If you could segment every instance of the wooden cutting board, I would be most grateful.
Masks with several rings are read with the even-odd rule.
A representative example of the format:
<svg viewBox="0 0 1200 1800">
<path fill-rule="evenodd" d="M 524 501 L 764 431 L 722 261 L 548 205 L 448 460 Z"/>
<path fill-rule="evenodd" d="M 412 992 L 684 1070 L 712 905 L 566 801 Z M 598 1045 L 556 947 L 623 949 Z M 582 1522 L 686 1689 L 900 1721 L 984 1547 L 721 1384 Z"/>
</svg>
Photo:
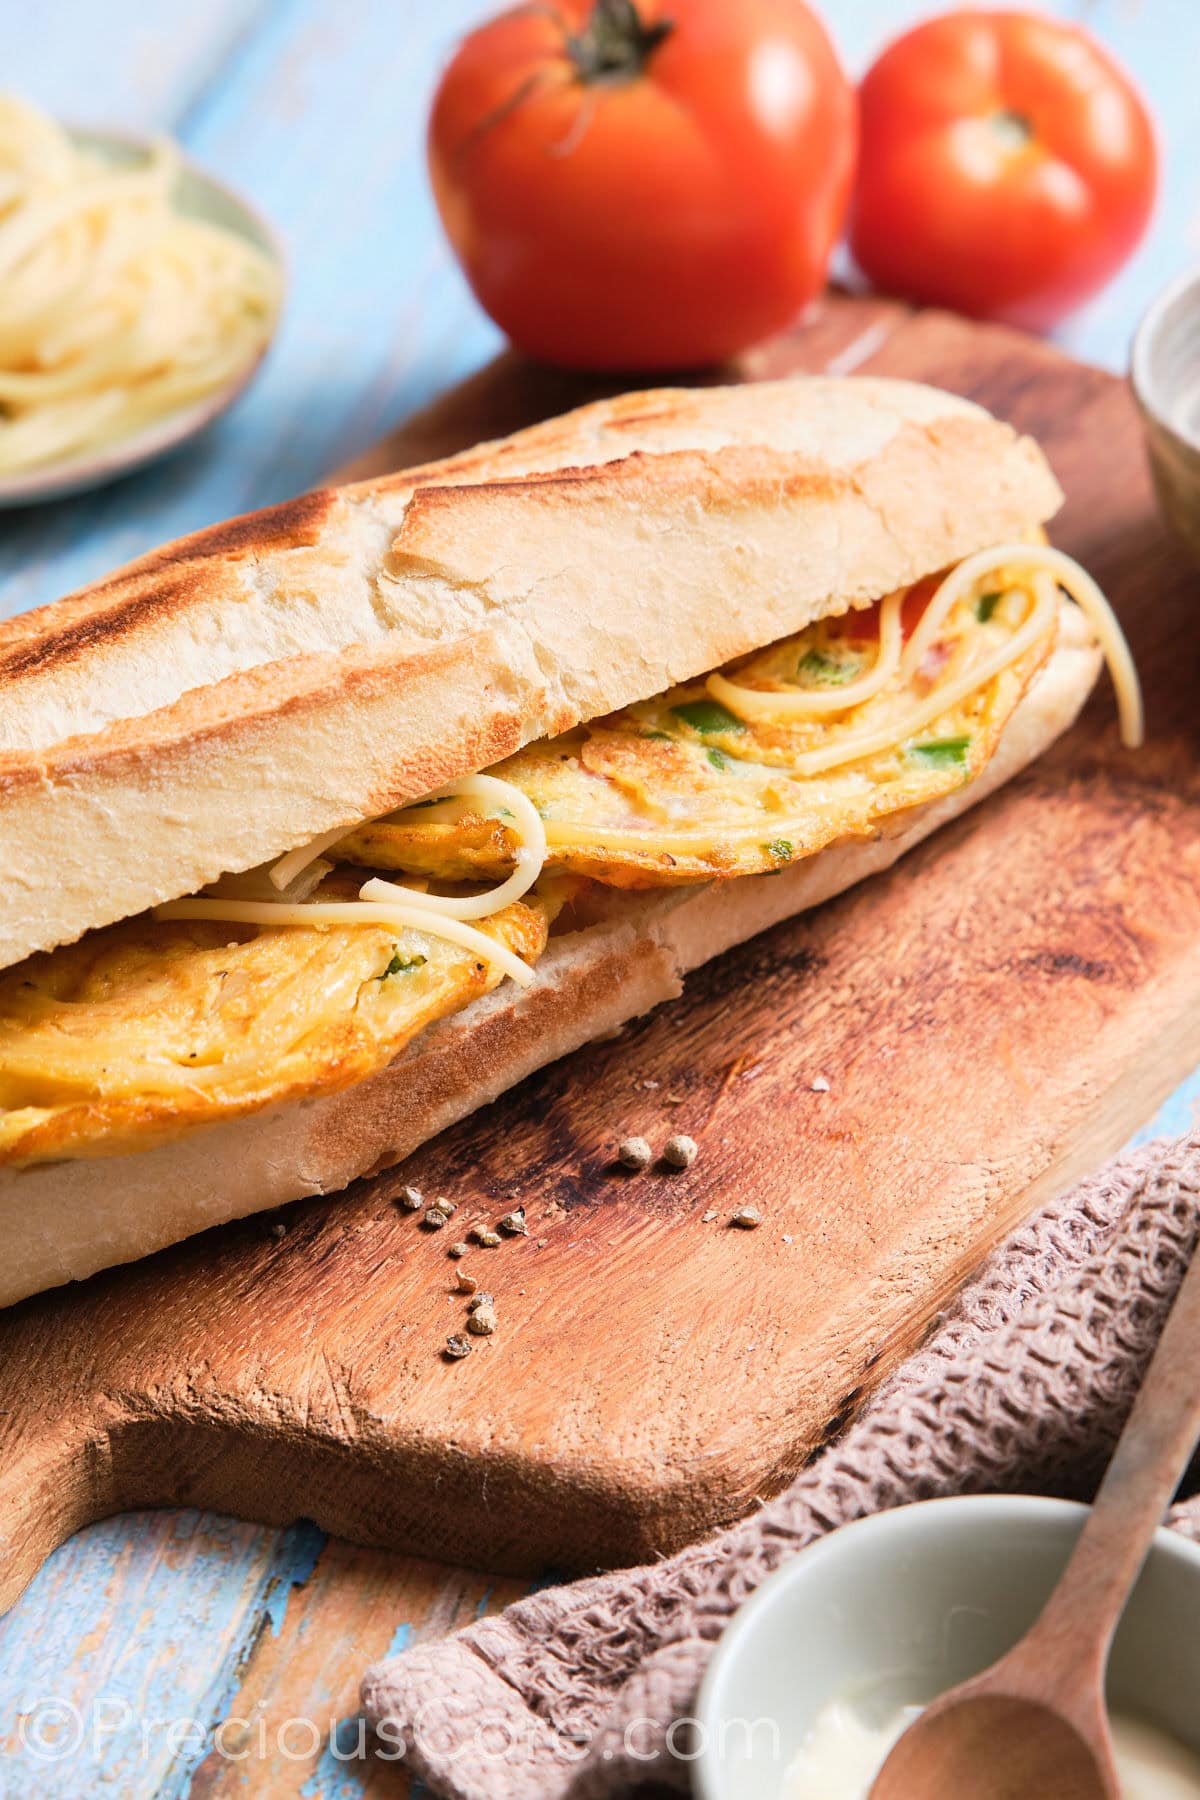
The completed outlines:
<svg viewBox="0 0 1200 1800">
<path fill-rule="evenodd" d="M 1106 687 L 1069 738 L 1007 790 L 870 883 L 699 971 L 683 999 L 539 1076 L 414 1156 L 403 1170 L 323 1201 L 217 1231 L 146 1262 L 28 1302 L 0 1317 L 0 1605 L 10 1602 L 53 1546 L 89 1520 L 132 1505 L 191 1503 L 280 1524 L 306 1514 L 343 1537 L 498 1569 L 586 1568 L 667 1551 L 778 1489 L 1014 1223 L 1114 1150 L 1200 1058 L 1200 588 L 1156 523 L 1135 414 L 1124 384 L 1015 334 L 874 301 L 830 300 L 795 334 L 748 360 L 748 378 L 798 369 L 868 370 L 934 381 L 978 399 L 1042 439 L 1070 498 L 1055 537 L 1091 567 L 1117 602 L 1146 680 L 1151 741 L 1137 757 L 1120 752 Z M 503 359 L 400 433 L 368 466 L 397 465 L 502 431 L 585 397 L 580 383 Z M 473 1253 L 468 1265 L 496 1295 L 501 1329 L 462 1363 L 443 1362 L 439 1346 L 465 1319 L 445 1243 L 471 1216 L 492 1219 L 519 1201 L 528 1209 L 530 1236 Z M 610 1168 L 614 1141 L 636 1130 L 657 1142 L 682 1129 L 702 1144 L 690 1172 L 624 1177 Z M 402 1179 L 460 1203 L 451 1233 L 430 1234 L 393 1202 Z M 751 1200 L 764 1215 L 757 1232 L 729 1228 L 729 1212 Z"/>
</svg>

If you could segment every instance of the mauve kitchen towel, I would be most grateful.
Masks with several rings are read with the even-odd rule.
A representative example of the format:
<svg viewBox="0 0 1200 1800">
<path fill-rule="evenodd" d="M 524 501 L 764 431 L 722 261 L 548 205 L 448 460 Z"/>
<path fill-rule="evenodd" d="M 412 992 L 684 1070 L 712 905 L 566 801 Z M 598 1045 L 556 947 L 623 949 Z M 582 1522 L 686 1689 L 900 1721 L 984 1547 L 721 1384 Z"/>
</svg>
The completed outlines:
<svg viewBox="0 0 1200 1800">
<path fill-rule="evenodd" d="M 1040 1214 L 1000 1246 L 940 1322 L 932 1338 L 884 1386 L 855 1424 L 820 1454 L 786 1491 L 745 1521 L 660 1563 L 541 1591 L 441 1642 L 415 1648 L 367 1672 L 362 1690 L 369 1719 L 437 1794 L 451 1800 L 583 1800 L 620 1794 L 650 1780 L 686 1788 L 689 1770 L 687 1720 L 712 1647 L 735 1609 L 782 1561 L 822 1534 L 862 1515 L 918 1499 L 985 1489 L 1089 1496 L 1116 1438 L 1194 1246 L 1200 1210 L 1200 1132 L 1127 1155 Z M 1200 1537 L 1199 1498 L 1175 1506 L 1168 1523 Z"/>
</svg>

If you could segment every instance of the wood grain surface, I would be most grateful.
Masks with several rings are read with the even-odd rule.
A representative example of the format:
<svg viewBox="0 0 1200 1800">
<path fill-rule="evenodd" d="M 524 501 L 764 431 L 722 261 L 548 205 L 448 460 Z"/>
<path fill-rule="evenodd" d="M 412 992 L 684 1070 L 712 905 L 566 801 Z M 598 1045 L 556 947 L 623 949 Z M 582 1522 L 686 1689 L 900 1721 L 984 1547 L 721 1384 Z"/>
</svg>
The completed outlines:
<svg viewBox="0 0 1200 1800">
<path fill-rule="evenodd" d="M 271 217 L 288 242 L 291 288 L 284 330 L 264 375 L 230 417 L 190 450 L 110 490 L 6 519 L 0 538 L 0 615 L 57 596 L 166 538 L 296 491 L 491 355 L 497 340 L 440 240 L 422 171 L 423 118 L 438 66 L 457 36 L 497 0 L 405 0 L 336 10 L 325 0 L 158 0 L 43 0 L 7 38 L 4 82 L 68 118 L 178 133 L 193 155 L 238 185 Z M 275 1529 L 193 1511 L 140 1511 L 98 1521 L 63 1545 L 0 1624 L 0 1795 L 65 1800 L 96 1792 L 184 1800 L 203 1761 L 207 1794 L 294 1796 L 322 1800 L 409 1792 L 403 1768 L 336 1754 L 353 1728 L 358 1669 L 392 1641 L 437 1632 L 470 1615 L 469 1580 L 453 1569 L 380 1550 L 351 1550 L 309 1528 Z M 1077 355 L 1120 371 L 1135 321 L 1154 293 L 1186 264 L 1196 244 L 1200 131 L 1194 76 L 1200 19 L 1193 0 L 1050 0 L 1050 10 L 1083 19 L 1134 72 L 1159 114 L 1164 186 L 1151 230 L 1138 254 L 1099 300 L 1065 322 L 1060 339 Z M 862 0 L 826 13 L 851 70 L 859 73 L 886 39 L 929 10 L 929 0 Z M 68 1698 L 86 1725 L 78 1749 L 50 1760 L 30 1751 L 22 1734 L 44 1695 Z M 1193 1073 L 1153 1119 L 1139 1121 L 1139 1138 L 1188 1129 L 1200 1102 L 1200 1074 Z M 250 1755 L 214 1771 L 210 1750 L 217 1725 L 257 1709 Z M 324 1740 L 311 1749 L 282 1733 L 294 1717 L 316 1719 Z M 371 1583 L 380 1597 L 368 1630 L 357 1596 Z M 330 1688 L 349 1717 L 329 1732 Z M 496 1583 L 488 1606 L 515 1589 Z"/>
<path fill-rule="evenodd" d="M 210 1235 L 134 1267 L 25 1304 L 0 1320 L 0 1604 L 11 1600 L 54 1545 L 85 1522 L 126 1506 L 189 1502 L 283 1525 L 302 1514 L 346 1538 L 504 1570 L 591 1566 L 663 1552 L 776 1490 L 1014 1221 L 1118 1145 L 1200 1057 L 1200 780 L 1196 773 L 1197 634 L 1193 583 L 1153 516 L 1137 427 L 1124 385 L 1015 335 L 875 302 L 832 301 L 745 371 L 854 366 L 930 379 L 981 399 L 1042 439 L 1071 499 L 1054 535 L 1090 565 L 1117 601 L 1147 682 L 1151 742 L 1137 758 L 1118 750 L 1110 695 L 1099 693 L 1075 733 L 1018 782 L 875 881 L 698 972 L 682 1000 L 541 1075 L 413 1157 L 401 1174 Z M 438 1347 L 464 1316 L 445 1246 L 392 1201 L 400 1178 L 454 1197 L 462 1209 L 455 1226 L 526 1202 L 531 1235 L 473 1255 L 470 1266 L 496 1295 L 502 1328 L 463 1364 L 444 1364 Z M 389 457 L 490 433 L 574 396 L 506 359 L 388 448 Z M 617 1136 L 691 1130 L 703 1147 L 691 1171 L 623 1178 L 610 1165 Z M 755 1233 L 728 1229 L 728 1213 L 751 1197 L 765 1216 Z"/>
</svg>

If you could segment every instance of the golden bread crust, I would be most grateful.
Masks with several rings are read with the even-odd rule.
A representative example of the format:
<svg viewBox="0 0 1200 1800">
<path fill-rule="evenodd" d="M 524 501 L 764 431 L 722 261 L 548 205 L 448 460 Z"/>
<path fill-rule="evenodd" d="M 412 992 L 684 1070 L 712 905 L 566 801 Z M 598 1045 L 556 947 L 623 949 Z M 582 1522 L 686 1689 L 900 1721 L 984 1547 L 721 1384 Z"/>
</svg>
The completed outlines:
<svg viewBox="0 0 1200 1800">
<path fill-rule="evenodd" d="M 521 744 L 650 695 L 835 611 L 859 604 L 1049 517 L 1062 497 L 1038 448 L 969 403 L 913 383 L 812 378 L 723 389 L 665 390 L 604 401 L 437 464 L 342 490 L 328 490 L 202 532 L 143 558 L 90 589 L 0 627 L 0 967 L 373 814 L 504 756 Z"/>
</svg>

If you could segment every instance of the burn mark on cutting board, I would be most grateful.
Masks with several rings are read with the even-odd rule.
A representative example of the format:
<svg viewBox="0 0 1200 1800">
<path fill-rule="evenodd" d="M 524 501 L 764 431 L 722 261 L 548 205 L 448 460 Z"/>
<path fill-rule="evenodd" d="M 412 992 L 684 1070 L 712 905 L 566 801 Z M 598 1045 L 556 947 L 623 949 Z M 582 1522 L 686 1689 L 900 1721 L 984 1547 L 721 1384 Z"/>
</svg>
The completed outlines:
<svg viewBox="0 0 1200 1800">
<path fill-rule="evenodd" d="M 1112 965 L 1104 961 L 1084 957 L 1073 951 L 1059 950 L 1047 950 L 1029 955 L 1022 959 L 1022 966 L 1054 976 L 1072 976 L 1094 982 L 1111 982 L 1115 976 Z"/>
<path fill-rule="evenodd" d="M 770 992 L 770 984 L 784 978 L 790 982 L 813 976 L 825 966 L 826 959 L 804 940 L 802 922 L 788 921 L 769 932 L 702 965 L 687 976 L 683 1005 L 706 1006 L 749 988 L 756 988 L 764 997 Z"/>
</svg>

